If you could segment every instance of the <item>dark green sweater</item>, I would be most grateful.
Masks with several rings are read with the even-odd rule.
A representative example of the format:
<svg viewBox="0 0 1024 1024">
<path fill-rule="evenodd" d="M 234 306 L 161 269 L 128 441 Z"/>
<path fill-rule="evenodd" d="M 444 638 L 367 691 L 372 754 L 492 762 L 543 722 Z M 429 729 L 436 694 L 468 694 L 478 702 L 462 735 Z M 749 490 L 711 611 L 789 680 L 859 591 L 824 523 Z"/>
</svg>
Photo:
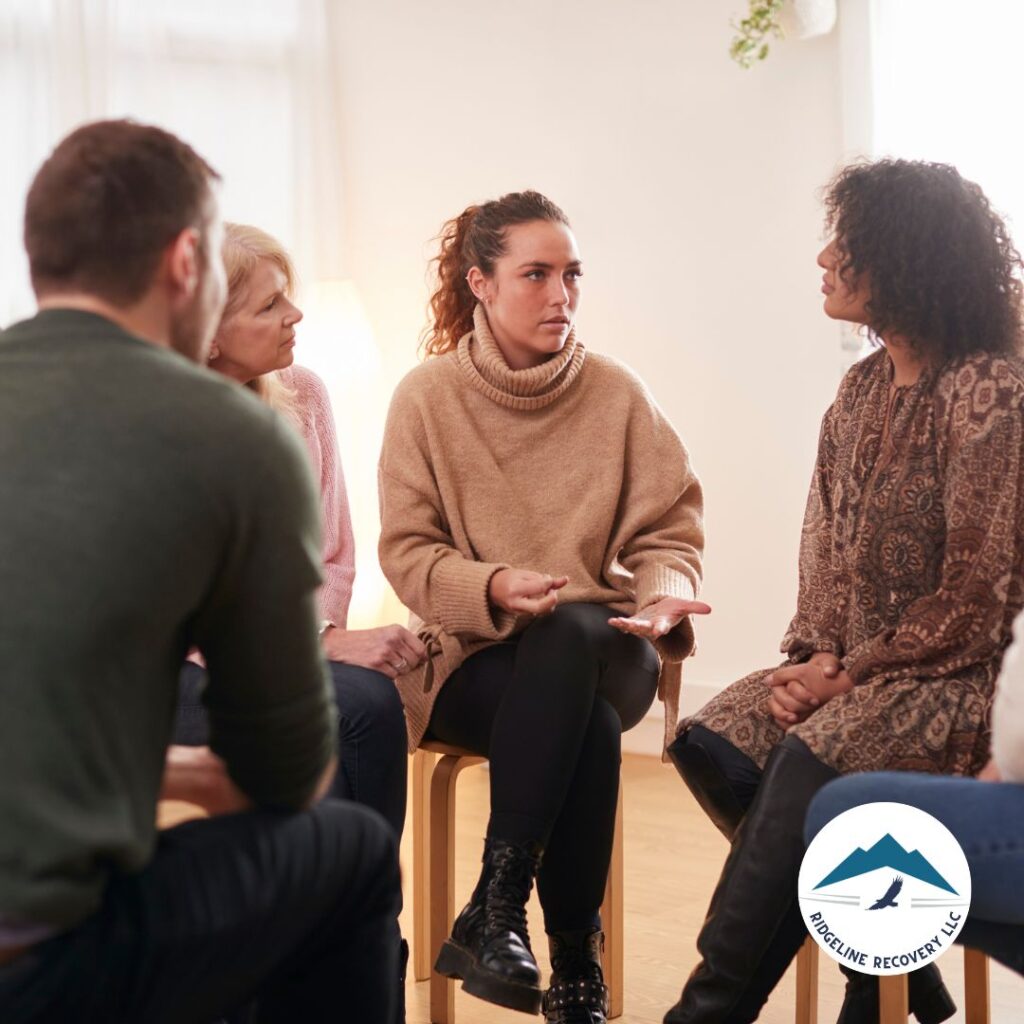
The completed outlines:
<svg viewBox="0 0 1024 1024">
<path fill-rule="evenodd" d="M 133 337 L 99 315 L 52 309 L 0 333 L 0 920 L 70 926 L 96 909 L 111 873 L 139 871 L 153 854 L 156 801 L 175 708 L 179 672 L 188 649 L 196 644 L 207 660 L 212 749 L 226 760 L 232 778 L 257 804 L 297 809 L 308 798 L 334 751 L 333 708 L 317 636 L 315 595 L 320 579 L 318 498 L 299 435 L 249 392 L 169 351 Z"/>
</svg>

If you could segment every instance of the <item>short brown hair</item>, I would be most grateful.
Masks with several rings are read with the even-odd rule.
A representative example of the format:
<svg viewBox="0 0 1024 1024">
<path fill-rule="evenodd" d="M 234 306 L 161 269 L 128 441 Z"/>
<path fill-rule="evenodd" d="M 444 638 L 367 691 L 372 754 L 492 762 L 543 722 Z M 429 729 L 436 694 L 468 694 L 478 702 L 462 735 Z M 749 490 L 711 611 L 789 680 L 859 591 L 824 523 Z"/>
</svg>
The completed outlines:
<svg viewBox="0 0 1024 1024">
<path fill-rule="evenodd" d="M 107 120 L 84 125 L 63 139 L 37 172 L 26 200 L 24 236 L 33 287 L 38 296 L 69 288 L 89 293 L 116 304 L 128 304 L 140 298 L 149 286 L 164 248 L 185 228 L 197 227 L 204 239 L 212 198 L 211 184 L 221 178 L 189 145 L 162 129 L 125 120 Z"/>
</svg>

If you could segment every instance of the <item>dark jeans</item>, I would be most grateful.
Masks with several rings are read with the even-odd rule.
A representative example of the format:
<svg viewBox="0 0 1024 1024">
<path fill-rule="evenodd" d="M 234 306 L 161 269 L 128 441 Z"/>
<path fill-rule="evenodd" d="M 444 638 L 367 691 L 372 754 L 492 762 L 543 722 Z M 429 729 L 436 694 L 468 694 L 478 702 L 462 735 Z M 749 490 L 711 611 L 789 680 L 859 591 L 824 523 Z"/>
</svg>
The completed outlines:
<svg viewBox="0 0 1024 1024">
<path fill-rule="evenodd" d="M 393 932 L 400 894 L 395 839 L 379 816 L 358 806 L 327 800 L 310 811 L 293 815 L 253 812 L 191 822 L 161 833 L 153 859 L 140 874 L 116 876 L 109 884 L 101 908 L 77 928 L 42 943 L 0 970 L 0 1019 L 6 1024 L 205 1024 L 255 999 L 251 1020 L 259 1024 L 348 1020 L 388 1024 L 393 1019 L 398 973 Z"/>
<path fill-rule="evenodd" d="M 431 737 L 489 756 L 492 800 L 488 836 L 518 843 L 536 841 L 546 848 L 537 881 L 547 932 L 597 927 L 609 865 L 619 782 L 622 732 L 639 723 L 655 697 L 659 668 L 658 656 L 647 640 L 619 632 L 606 623 L 613 612 L 598 605 L 568 604 L 530 624 L 516 639 L 478 651 L 448 679 L 437 698 L 430 724 Z"/>
<path fill-rule="evenodd" d="M 407 745 L 404 715 L 397 689 L 392 680 L 380 673 L 362 667 L 336 662 L 329 662 L 339 714 L 339 767 L 329 795 L 363 804 L 381 813 L 400 839 L 404 827 L 407 793 Z M 173 742 L 190 746 L 205 745 L 208 741 L 208 720 L 200 697 L 205 683 L 205 672 L 193 663 L 186 663 L 180 677 L 178 714 Z"/>
<path fill-rule="evenodd" d="M 911 773 L 878 772 L 850 776 L 830 783 L 816 796 L 809 809 L 805 831 L 808 842 L 834 817 L 853 806 L 879 801 L 904 803 L 928 812 L 944 824 L 958 840 L 968 861 L 972 883 L 970 917 L 956 941 L 983 951 L 1024 975 L 1024 891 L 1019 886 L 1024 873 L 1024 785 L 980 782 L 976 779 Z"/>
</svg>

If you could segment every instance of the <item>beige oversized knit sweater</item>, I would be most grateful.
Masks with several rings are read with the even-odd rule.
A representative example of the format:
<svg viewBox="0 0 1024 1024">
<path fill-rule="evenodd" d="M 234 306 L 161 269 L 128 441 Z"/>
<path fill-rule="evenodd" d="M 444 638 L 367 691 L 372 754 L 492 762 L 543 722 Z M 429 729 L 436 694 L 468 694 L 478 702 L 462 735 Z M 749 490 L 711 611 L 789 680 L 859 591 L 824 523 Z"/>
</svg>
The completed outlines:
<svg viewBox="0 0 1024 1024">
<path fill-rule="evenodd" d="M 379 551 L 383 571 L 414 618 L 411 628 L 428 642 L 430 661 L 397 680 L 407 716 L 410 751 L 424 736 L 439 689 L 468 656 L 519 631 L 530 619 L 498 610 L 487 600 L 490 577 L 507 566 L 570 577 L 558 600 L 602 604 L 628 615 L 664 597 L 694 598 L 700 581 L 703 542 L 702 492 L 682 442 L 637 376 L 611 358 L 588 354 L 571 333 L 562 351 L 538 367 L 515 371 L 508 367 L 478 306 L 474 331 L 463 337 L 455 351 L 431 359 L 409 373 L 396 390 L 389 412 L 379 467 L 379 492 L 382 526 Z M 659 693 L 666 706 L 666 735 L 675 735 L 680 679 L 679 662 L 694 650 L 693 628 L 688 618 L 656 644 L 663 664 Z"/>
</svg>

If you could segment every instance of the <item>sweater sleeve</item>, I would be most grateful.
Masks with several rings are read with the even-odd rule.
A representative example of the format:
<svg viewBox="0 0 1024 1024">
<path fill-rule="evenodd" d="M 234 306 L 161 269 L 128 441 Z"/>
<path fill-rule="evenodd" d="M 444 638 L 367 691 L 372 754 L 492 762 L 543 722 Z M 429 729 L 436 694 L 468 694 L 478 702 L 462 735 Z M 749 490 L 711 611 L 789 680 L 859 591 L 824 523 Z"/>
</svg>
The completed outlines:
<svg viewBox="0 0 1024 1024">
<path fill-rule="evenodd" d="M 428 442 L 409 387 L 404 382 L 395 393 L 388 415 L 378 472 L 381 526 L 379 557 L 382 569 L 402 603 L 425 622 L 439 623 L 446 632 L 456 636 L 496 640 L 510 636 L 517 624 L 517 617 L 492 606 L 487 593 L 491 577 L 508 565 L 476 561 L 458 550 L 450 533 L 440 493 L 432 469 Z"/>
<path fill-rule="evenodd" d="M 310 798 L 335 749 L 334 707 L 317 636 L 315 598 L 320 579 L 320 535 L 315 484 L 297 434 L 267 409 L 270 427 L 238 440 L 240 463 L 246 474 L 230 496 L 230 517 L 224 524 L 224 559 L 208 596 L 195 618 L 194 636 L 208 666 L 209 680 L 202 697 L 210 717 L 210 747 L 224 760 L 231 778 L 257 805 L 297 810 Z"/>
<path fill-rule="evenodd" d="M 318 476 L 320 485 L 323 537 L 323 568 L 324 580 L 319 596 L 320 620 L 328 620 L 341 628 L 346 627 L 355 574 L 355 546 L 344 476 L 338 448 L 335 423 L 328 392 L 322 380 L 311 371 L 304 369 L 301 378 L 307 414 L 306 429 L 313 433 L 313 437 L 307 437 L 307 447 L 319 454 Z"/>
<path fill-rule="evenodd" d="M 626 539 L 617 555 L 618 562 L 632 577 L 632 590 L 638 612 L 664 598 L 695 599 L 701 585 L 704 539 L 702 486 L 691 466 L 687 451 L 677 434 L 639 381 L 635 382 L 639 399 L 630 420 L 621 513 L 630 524 Z M 695 650 L 693 625 L 688 615 L 678 626 L 655 643 L 662 657 L 671 662 L 679 662 Z"/>
<path fill-rule="evenodd" d="M 992 752 L 1001 777 L 1006 782 L 1024 783 L 1024 613 L 1017 617 L 1014 626 L 1014 641 L 1007 650 L 998 681 L 993 713 L 993 729 Z"/>
<path fill-rule="evenodd" d="M 897 624 L 864 641 L 844 656 L 845 667 L 857 685 L 902 678 L 939 679 L 967 666 L 1001 656 L 1014 611 L 1019 608 L 1018 590 L 1022 557 L 1020 537 L 1024 536 L 1024 423 L 1019 392 L 1012 381 L 971 371 L 946 378 L 948 394 L 939 389 L 935 422 L 947 425 L 943 503 L 947 531 L 938 590 L 907 605 Z"/>
<path fill-rule="evenodd" d="M 832 493 L 832 478 L 835 462 L 837 421 L 839 416 L 837 400 L 824 415 L 821 426 L 816 461 L 805 510 L 801 536 L 797 608 L 781 644 L 781 649 L 794 662 L 803 662 L 818 652 L 828 652 L 840 657 L 843 653 L 840 636 L 841 599 L 837 591 L 833 561 L 832 530 L 833 516 Z M 821 594 L 837 593 L 834 600 L 822 601 Z"/>
</svg>

